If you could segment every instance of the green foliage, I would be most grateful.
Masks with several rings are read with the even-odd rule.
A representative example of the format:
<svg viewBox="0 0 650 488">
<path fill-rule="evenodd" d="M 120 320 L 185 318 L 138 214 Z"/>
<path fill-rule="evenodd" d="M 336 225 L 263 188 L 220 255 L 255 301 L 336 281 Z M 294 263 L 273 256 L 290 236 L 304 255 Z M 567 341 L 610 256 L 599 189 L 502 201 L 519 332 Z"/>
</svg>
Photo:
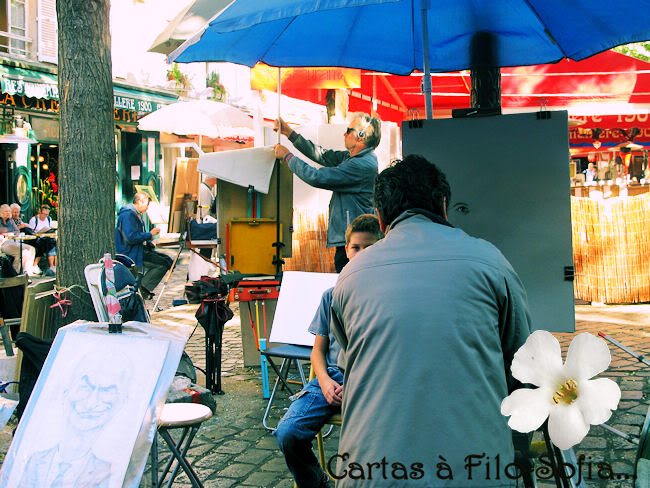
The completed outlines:
<svg viewBox="0 0 650 488">
<path fill-rule="evenodd" d="M 212 88 L 213 94 L 212 99 L 218 101 L 224 101 L 226 96 L 226 90 L 224 86 L 220 83 L 220 79 L 219 74 L 212 72 L 206 79 L 206 86 Z"/>
<path fill-rule="evenodd" d="M 55 180 L 54 174 L 50 173 L 49 177 L 40 181 L 40 186 L 39 190 L 41 199 L 40 205 L 46 204 L 50 206 L 50 215 L 53 220 L 57 220 L 58 206 L 58 186 Z"/>
<path fill-rule="evenodd" d="M 191 86 L 190 78 L 179 70 L 178 63 L 174 63 L 171 69 L 167 71 L 167 79 L 175 82 L 175 88 L 177 92 L 180 92 L 189 90 Z"/>
<path fill-rule="evenodd" d="M 619 46 L 612 49 L 618 52 L 650 63 L 650 42 L 638 42 Z"/>
</svg>

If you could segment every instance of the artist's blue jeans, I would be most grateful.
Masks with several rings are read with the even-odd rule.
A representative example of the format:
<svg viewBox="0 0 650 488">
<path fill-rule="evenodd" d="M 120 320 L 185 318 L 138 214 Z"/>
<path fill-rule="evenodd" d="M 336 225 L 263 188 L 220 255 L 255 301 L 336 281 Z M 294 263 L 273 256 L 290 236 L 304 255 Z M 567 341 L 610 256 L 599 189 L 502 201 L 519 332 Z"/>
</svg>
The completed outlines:
<svg viewBox="0 0 650 488">
<path fill-rule="evenodd" d="M 286 413 L 279 423 L 277 429 L 274 433 L 280 449 L 283 453 L 288 467 L 296 483 L 299 488 L 314 488 L 328 485 L 328 477 L 321 468 L 312 449 L 312 443 L 319 430 L 324 426 L 326 421 L 332 414 L 340 412 L 340 407 L 330 405 L 324 397 L 317 378 L 314 378 L 299 392 Z M 328 368 L 328 375 L 339 384 L 343 384 L 343 375 L 338 368 Z"/>
</svg>

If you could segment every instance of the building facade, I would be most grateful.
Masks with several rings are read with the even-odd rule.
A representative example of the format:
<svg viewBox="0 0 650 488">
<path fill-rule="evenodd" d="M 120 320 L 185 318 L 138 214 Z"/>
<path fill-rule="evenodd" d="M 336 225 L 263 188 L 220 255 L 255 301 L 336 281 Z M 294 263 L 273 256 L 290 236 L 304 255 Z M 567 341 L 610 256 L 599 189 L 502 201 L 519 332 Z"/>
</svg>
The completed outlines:
<svg viewBox="0 0 650 488">
<path fill-rule="evenodd" d="M 33 139 L 34 143 L 4 144 L 0 142 L 0 203 L 20 203 L 25 218 L 31 217 L 41 203 L 53 203 L 56 207 L 58 188 L 59 105 L 57 69 L 58 54 L 57 39 L 56 0 L 0 0 L 0 134 L 12 133 Z M 113 79 L 116 158 L 116 207 L 132 200 L 135 185 L 151 185 L 159 193 L 163 169 L 159 132 L 141 132 L 136 127 L 139 118 L 165 105 L 176 101 L 177 97 L 170 91 L 142 86 Z"/>
</svg>

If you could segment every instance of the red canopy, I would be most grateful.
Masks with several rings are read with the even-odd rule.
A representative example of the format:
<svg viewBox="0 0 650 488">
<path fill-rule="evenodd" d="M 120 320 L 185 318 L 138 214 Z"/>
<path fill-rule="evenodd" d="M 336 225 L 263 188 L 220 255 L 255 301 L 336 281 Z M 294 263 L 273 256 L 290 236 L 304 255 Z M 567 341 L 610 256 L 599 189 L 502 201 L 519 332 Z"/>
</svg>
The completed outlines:
<svg viewBox="0 0 650 488">
<path fill-rule="evenodd" d="M 650 63 L 612 51 L 606 51 L 582 61 L 563 60 L 558 63 L 525 67 L 502 68 L 502 106 L 503 110 L 540 107 L 544 100 L 548 108 L 564 109 L 588 103 L 603 103 L 650 104 Z M 424 118 L 424 100 L 420 89 L 422 74 L 416 73 L 410 76 L 400 76 L 362 71 L 360 88 L 350 90 L 349 111 L 373 112 L 373 99 L 376 106 L 374 111 L 384 120 L 399 122 L 405 119 Z M 470 107 L 470 72 L 452 73 L 432 74 L 432 84 L 434 116 L 450 116 L 451 109 Z M 287 95 L 321 104 L 325 103 L 326 89 L 315 90 L 294 88 L 282 91 Z"/>
</svg>

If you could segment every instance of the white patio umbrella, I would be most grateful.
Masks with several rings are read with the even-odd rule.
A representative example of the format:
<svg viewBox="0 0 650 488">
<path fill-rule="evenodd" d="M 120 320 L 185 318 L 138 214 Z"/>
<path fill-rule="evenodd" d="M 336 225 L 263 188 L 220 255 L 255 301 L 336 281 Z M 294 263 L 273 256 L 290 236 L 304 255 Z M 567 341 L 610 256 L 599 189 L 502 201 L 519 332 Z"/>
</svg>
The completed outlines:
<svg viewBox="0 0 650 488">
<path fill-rule="evenodd" d="M 225 103 L 207 100 L 197 100 L 185 102 L 179 102 L 168 105 L 140 119 L 138 125 L 140 130 L 165 132 L 180 135 L 199 135 L 213 138 L 234 139 L 249 139 L 253 137 L 253 123 L 252 118 L 242 111 Z"/>
</svg>

